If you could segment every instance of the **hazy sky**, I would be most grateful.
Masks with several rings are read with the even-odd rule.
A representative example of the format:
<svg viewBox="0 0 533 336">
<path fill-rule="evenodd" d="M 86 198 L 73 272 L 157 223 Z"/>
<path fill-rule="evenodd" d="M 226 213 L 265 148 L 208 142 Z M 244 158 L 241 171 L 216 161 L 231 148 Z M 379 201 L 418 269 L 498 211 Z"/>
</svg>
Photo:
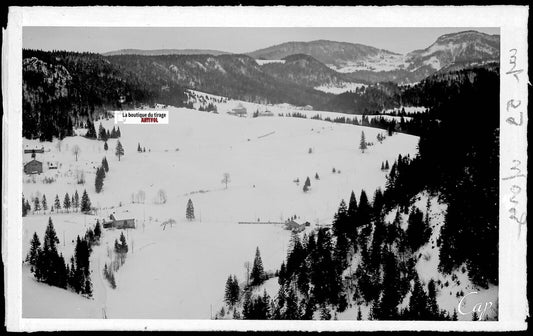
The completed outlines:
<svg viewBox="0 0 533 336">
<path fill-rule="evenodd" d="M 102 27 L 23 27 L 23 48 L 50 50 L 89 51 L 98 53 L 122 49 L 211 49 L 237 53 L 243 53 L 290 41 L 309 41 L 323 39 L 345 42 L 359 43 L 400 53 L 405 53 L 418 49 L 423 49 L 430 45 L 441 35 L 449 33 L 467 30 L 475 30 L 490 34 L 499 34 L 499 28 L 313 28 L 229 28 L 223 27 L 181 28 L 156 28 L 134 27 L 130 28 Z"/>
</svg>

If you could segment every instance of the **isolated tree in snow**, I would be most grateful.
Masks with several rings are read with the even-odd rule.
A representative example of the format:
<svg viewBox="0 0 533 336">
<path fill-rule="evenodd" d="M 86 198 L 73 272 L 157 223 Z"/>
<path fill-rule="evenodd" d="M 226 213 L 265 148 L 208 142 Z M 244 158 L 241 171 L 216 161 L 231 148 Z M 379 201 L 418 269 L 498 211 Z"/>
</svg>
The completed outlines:
<svg viewBox="0 0 533 336">
<path fill-rule="evenodd" d="M 77 162 L 78 158 L 78 157 L 81 152 L 81 148 L 77 145 L 74 145 L 72 148 L 72 152 L 75 156 Z"/>
<path fill-rule="evenodd" d="M 57 194 L 56 195 L 54 203 L 54 206 L 57 212 L 58 210 L 58 213 L 61 208 L 61 203 L 59 198 Z"/>
<path fill-rule="evenodd" d="M 63 208 L 68 212 L 71 207 L 71 200 L 68 194 L 69 193 L 66 193 L 64 199 L 63 204 Z"/>
<path fill-rule="evenodd" d="M 104 146 L 104 150 L 107 151 L 108 150 L 108 146 L 107 141 L 105 141 Z"/>
<path fill-rule="evenodd" d="M 81 210 L 83 213 L 87 213 L 91 211 L 91 203 L 88 195 L 86 191 L 87 190 L 84 190 L 81 200 Z"/>
<path fill-rule="evenodd" d="M 221 182 L 221 183 L 225 184 L 225 188 L 227 189 L 227 184 L 231 182 L 230 174 L 229 173 L 225 173 L 223 174 L 223 178 Z"/>
<path fill-rule="evenodd" d="M 388 160 L 386 160 L 384 168 L 385 170 L 389 170 L 390 167 L 389 166 Z"/>
<path fill-rule="evenodd" d="M 122 137 L 121 136 L 120 127 L 117 127 L 116 136 L 118 138 Z"/>
<path fill-rule="evenodd" d="M 363 154 L 366 148 L 367 150 L 367 145 L 365 137 L 364 132 L 361 133 L 361 138 L 359 148 L 359 150 L 360 148 Z"/>
<path fill-rule="evenodd" d="M 100 168 L 97 168 L 95 179 L 95 191 L 98 193 L 100 193 L 103 187 L 105 172 L 103 167 L 98 167 Z"/>
<path fill-rule="evenodd" d="M 318 180 L 320 179 L 318 173 L 315 174 L 315 179 Z"/>
<path fill-rule="evenodd" d="M 120 141 L 117 141 L 116 150 L 115 149 L 115 154 L 118 158 L 120 162 L 121 155 L 122 157 L 124 154 L 124 150 Z"/>
<path fill-rule="evenodd" d="M 251 277 L 251 284 L 254 285 L 258 285 L 262 283 L 264 279 L 264 270 L 262 260 L 260 254 L 259 248 L 257 246 L 254 261 L 250 277 Z"/>
<path fill-rule="evenodd" d="M 138 152 L 142 152 L 142 149 L 139 142 L 138 144 L 137 152 L 138 150 Z"/>
<path fill-rule="evenodd" d="M 303 187 L 303 191 L 306 192 L 308 191 L 311 185 L 311 183 L 309 177 L 307 177 Z"/>
<path fill-rule="evenodd" d="M 194 208 L 193 204 L 191 199 L 189 199 L 187 203 L 186 212 L 186 219 L 190 221 L 195 219 Z"/>
<path fill-rule="evenodd" d="M 42 204 L 42 208 L 44 211 L 48 210 L 47 202 L 46 197 L 43 193 Z"/>
</svg>

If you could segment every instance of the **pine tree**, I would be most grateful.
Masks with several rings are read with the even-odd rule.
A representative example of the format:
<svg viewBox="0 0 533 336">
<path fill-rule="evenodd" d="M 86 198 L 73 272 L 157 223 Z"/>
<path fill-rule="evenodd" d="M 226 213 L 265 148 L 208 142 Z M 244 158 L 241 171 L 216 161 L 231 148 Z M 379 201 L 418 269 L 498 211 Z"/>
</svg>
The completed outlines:
<svg viewBox="0 0 533 336">
<path fill-rule="evenodd" d="M 99 129 L 98 136 L 100 140 L 107 141 L 107 133 L 105 129 L 102 125 L 102 123 L 99 124 Z"/>
<path fill-rule="evenodd" d="M 35 197 L 34 200 L 34 212 L 37 212 L 41 210 L 41 208 L 40 201 L 38 197 Z"/>
<path fill-rule="evenodd" d="M 36 267 L 37 259 L 41 251 L 41 243 L 38 236 L 36 232 L 35 231 L 32 240 L 30 244 L 30 250 L 26 259 L 26 261 L 31 265 Z"/>
<path fill-rule="evenodd" d="M 88 195 L 86 191 L 86 190 L 83 191 L 81 202 L 81 210 L 83 213 L 87 213 L 91 211 L 91 203 Z M 76 198 L 77 193 L 77 191 L 75 196 Z"/>
<path fill-rule="evenodd" d="M 367 148 L 367 144 L 365 138 L 364 132 L 361 133 L 361 138 L 359 148 L 362 152 L 363 154 L 364 152 Z"/>
<path fill-rule="evenodd" d="M 426 221 L 424 221 L 424 215 L 417 207 L 413 206 L 411 209 L 408 219 L 408 226 L 406 232 L 407 240 L 410 247 L 412 251 L 416 251 L 428 241 L 431 235 L 431 229 Z"/>
<path fill-rule="evenodd" d="M 120 139 L 121 135 L 120 127 L 117 127 L 117 130 L 116 135 L 118 139 L 119 137 Z"/>
<path fill-rule="evenodd" d="M 259 248 L 257 246 L 254 261 L 251 273 L 251 284 L 252 286 L 259 285 L 263 282 L 264 278 L 264 272 L 262 260 L 260 254 Z"/>
<path fill-rule="evenodd" d="M 440 313 L 438 305 L 436 300 L 437 292 L 435 281 L 432 278 L 428 283 L 428 300 L 427 309 L 430 315 L 431 315 L 431 319 L 435 320 L 440 318 Z"/>
<path fill-rule="evenodd" d="M 298 304 L 298 298 L 294 289 L 292 286 L 289 286 L 289 289 L 287 293 L 285 304 L 285 310 L 283 315 L 283 319 L 288 320 L 297 320 L 301 319 L 301 313 Z"/>
<path fill-rule="evenodd" d="M 88 128 L 87 132 L 85 136 L 88 138 L 96 139 L 97 137 L 96 131 L 93 123 L 89 120 L 88 120 L 87 124 L 87 128 Z"/>
<path fill-rule="evenodd" d="M 122 157 L 124 154 L 124 150 L 120 141 L 117 141 L 116 150 L 115 149 L 115 154 L 118 158 L 120 162 L 121 155 Z"/>
<path fill-rule="evenodd" d="M 108 162 L 105 156 L 102 160 L 102 166 L 107 174 L 108 170 L 109 172 L 109 167 Z"/>
<path fill-rule="evenodd" d="M 99 240 L 101 236 L 102 231 L 101 230 L 101 226 L 99 221 L 97 218 L 96 224 L 94 230 L 94 234 L 95 238 L 99 241 Z"/>
<path fill-rule="evenodd" d="M 384 168 L 385 170 L 389 170 L 389 164 L 388 160 L 386 160 Z"/>
<path fill-rule="evenodd" d="M 371 217 L 372 209 L 370 205 L 365 191 L 363 190 L 362 189 L 359 199 L 359 204 L 357 212 L 358 219 L 360 224 L 362 225 L 369 224 L 371 219 Z"/>
<path fill-rule="evenodd" d="M 429 315 L 427 309 L 428 297 L 419 279 L 417 274 L 415 274 L 414 283 L 411 296 L 409 300 L 409 308 L 407 317 L 412 320 L 424 320 L 428 319 Z"/>
<path fill-rule="evenodd" d="M 229 276 L 226 282 L 225 289 L 224 297 L 224 301 L 228 306 L 232 306 L 235 304 L 234 289 L 234 284 L 233 277 Z"/>
<path fill-rule="evenodd" d="M 54 207 L 58 213 L 61 208 L 61 203 L 59 198 L 57 194 L 56 195 L 54 203 Z"/>
<path fill-rule="evenodd" d="M 46 197 L 43 193 L 42 203 L 41 201 L 43 211 L 46 212 L 44 211 L 48 210 L 47 202 Z"/>
<path fill-rule="evenodd" d="M 358 308 L 357 315 L 356 319 L 358 320 L 362 320 L 362 314 L 360 306 Z"/>
<path fill-rule="evenodd" d="M 142 150 L 139 142 L 138 144 L 137 152 L 138 150 L 138 152 L 142 152 Z"/>
<path fill-rule="evenodd" d="M 31 207 L 29 202 L 26 198 L 25 204 L 26 214 L 30 212 L 31 211 Z"/>
<path fill-rule="evenodd" d="M 318 173 L 315 174 L 315 179 L 318 180 L 320 179 Z"/>
<path fill-rule="evenodd" d="M 77 190 L 76 189 L 74 196 L 73 196 L 74 198 L 72 203 L 74 208 L 77 210 L 80 206 L 79 202 L 79 198 Z M 90 209 L 90 206 L 89 207 Z"/>
<path fill-rule="evenodd" d="M 107 141 L 105 141 L 104 146 L 104 150 L 107 151 L 108 150 L 108 146 Z"/>
<path fill-rule="evenodd" d="M 22 217 L 25 217 L 27 215 L 28 209 L 26 205 L 26 201 L 23 195 L 22 196 Z"/>
<path fill-rule="evenodd" d="M 307 177 L 303 187 L 303 191 L 306 192 L 308 191 L 311 185 L 311 183 L 309 177 Z"/>
<path fill-rule="evenodd" d="M 103 187 L 104 181 L 105 171 L 103 167 L 98 167 L 100 168 L 97 168 L 95 179 L 95 191 L 98 193 L 100 193 Z"/>
<path fill-rule="evenodd" d="M 352 225 L 357 226 L 357 211 L 358 207 L 357 202 L 354 191 L 351 192 L 351 193 L 347 211 L 348 219 Z"/>
<path fill-rule="evenodd" d="M 454 308 L 453 314 L 451 318 L 452 321 L 457 321 L 458 319 L 457 310 Z"/>
<path fill-rule="evenodd" d="M 66 193 L 64 199 L 63 203 L 63 207 L 68 213 L 71 206 L 71 201 L 70 197 L 68 193 Z"/>
<path fill-rule="evenodd" d="M 190 221 L 194 220 L 195 219 L 194 208 L 193 204 L 191 199 L 189 199 L 187 203 L 186 212 L 186 219 Z"/>
</svg>

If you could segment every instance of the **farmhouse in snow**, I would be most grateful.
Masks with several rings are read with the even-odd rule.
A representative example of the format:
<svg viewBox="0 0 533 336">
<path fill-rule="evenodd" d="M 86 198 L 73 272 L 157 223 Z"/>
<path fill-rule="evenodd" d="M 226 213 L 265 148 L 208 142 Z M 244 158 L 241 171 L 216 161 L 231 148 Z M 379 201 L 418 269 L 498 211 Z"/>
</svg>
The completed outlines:
<svg viewBox="0 0 533 336">
<path fill-rule="evenodd" d="M 247 115 L 247 111 L 245 107 L 240 103 L 238 105 L 229 112 L 227 113 L 229 114 L 241 117 L 246 117 Z"/>
<path fill-rule="evenodd" d="M 27 174 L 41 174 L 43 171 L 43 166 L 42 162 L 38 161 L 35 159 L 33 159 L 25 164 L 24 167 L 24 172 Z"/>
<path fill-rule="evenodd" d="M 308 226 L 305 224 L 300 224 L 295 221 L 291 219 L 285 223 L 285 228 L 286 230 L 290 230 L 297 233 L 302 231 L 305 230 L 305 226 Z"/>
<path fill-rule="evenodd" d="M 273 112 L 272 112 L 269 110 L 264 110 L 266 111 L 261 111 L 259 112 L 259 116 L 274 116 Z"/>
<path fill-rule="evenodd" d="M 108 220 L 105 219 L 101 222 L 103 222 L 103 227 L 106 228 L 113 228 L 120 229 L 135 228 L 135 219 L 133 218 L 125 218 L 118 216 L 114 213 L 110 215 Z"/>
</svg>

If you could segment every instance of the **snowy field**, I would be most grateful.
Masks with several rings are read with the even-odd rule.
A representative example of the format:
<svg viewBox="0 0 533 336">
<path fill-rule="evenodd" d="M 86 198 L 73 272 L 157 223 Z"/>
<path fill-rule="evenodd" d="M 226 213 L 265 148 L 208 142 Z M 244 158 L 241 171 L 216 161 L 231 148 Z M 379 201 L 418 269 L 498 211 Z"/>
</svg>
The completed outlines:
<svg viewBox="0 0 533 336">
<path fill-rule="evenodd" d="M 24 140 L 24 146 L 44 146 L 45 153 L 36 155 L 46 166 L 43 174 L 24 178 L 23 191 L 27 200 L 45 194 L 50 208 L 56 195 L 62 200 L 66 191 L 70 195 L 77 190 L 80 196 L 86 188 L 93 205 L 99 210 L 96 216 L 77 213 L 30 214 L 23 219 L 23 259 L 27 252 L 33 231 L 42 239 L 49 216 L 53 220 L 60 243 L 59 247 L 68 262 L 73 252 L 75 237 L 112 212 L 136 219 L 137 228 L 125 232 L 130 249 L 125 264 L 116 272 L 117 288 L 112 290 L 102 277 L 102 266 L 110 260 L 108 250 L 120 234 L 119 230 L 104 230 L 101 245 L 95 247 L 91 258 L 92 280 L 94 288 L 94 299 L 86 299 L 71 292 L 35 282 L 26 266 L 23 273 L 23 317 L 164 318 L 209 319 L 222 305 L 225 282 L 229 274 L 235 274 L 242 284 L 245 280 L 244 262 L 253 261 L 256 245 L 260 249 L 265 271 L 275 271 L 286 256 L 290 233 L 277 224 L 238 224 L 239 221 L 282 221 L 296 214 L 298 222 L 310 221 L 308 232 L 317 224 L 330 224 L 341 199 L 347 199 L 353 189 L 358 196 L 362 188 L 371 193 L 378 187 L 384 187 L 386 173 L 379 169 L 383 161 L 393 162 L 399 155 L 416 154 L 417 137 L 401 134 L 388 137 L 380 144 L 374 139 L 385 130 L 299 118 L 240 118 L 223 113 L 215 114 L 180 108 L 170 108 L 170 123 L 166 125 L 114 125 L 113 120 L 101 121 L 105 128 L 120 127 L 125 155 L 119 160 L 114 154 L 117 139 L 108 140 L 109 150 L 104 150 L 103 142 L 78 136 L 65 138 L 59 147 L 57 140 L 52 143 Z M 95 171 L 105 155 L 111 167 L 104 181 L 103 191 L 98 195 L 94 188 Z M 194 205 L 196 220 L 191 223 L 185 219 L 186 203 L 190 197 Z M 373 145 L 363 154 L 358 148 L 362 130 Z M 147 195 L 144 204 L 131 204 L 131 195 L 141 190 Z M 158 190 L 164 190 L 168 199 L 163 205 L 155 202 Z M 311 179 L 311 189 L 307 194 L 302 191 L 303 182 L 308 175 Z M 76 174 L 83 170 L 86 178 L 85 185 L 76 184 Z M 173 218 L 178 223 L 163 230 L 161 222 Z M 46 170 L 47 161 L 58 161 L 58 170 Z M 224 173 L 229 173 L 232 179 L 227 188 L 221 182 Z M 71 151 L 75 144 L 82 148 L 77 161 Z M 45 176 L 55 178 L 55 182 L 48 184 L 42 183 Z M 323 112 L 296 110 L 311 116 Z M 282 107 L 270 107 L 276 115 Z M 137 153 L 138 144 L 147 151 Z M 56 309 L 48 309 L 53 301 Z M 332 174 L 332 167 L 341 172 Z M 100 120 L 94 124 L 98 131 Z M 301 184 L 292 182 L 298 178 Z"/>
<path fill-rule="evenodd" d="M 347 82 L 342 82 L 344 83 L 336 84 L 337 85 L 329 84 L 330 85 L 325 84 L 315 87 L 314 89 L 328 93 L 337 94 L 341 94 L 341 93 L 354 91 L 359 88 L 367 86 L 367 85 L 359 83 Z"/>
</svg>

